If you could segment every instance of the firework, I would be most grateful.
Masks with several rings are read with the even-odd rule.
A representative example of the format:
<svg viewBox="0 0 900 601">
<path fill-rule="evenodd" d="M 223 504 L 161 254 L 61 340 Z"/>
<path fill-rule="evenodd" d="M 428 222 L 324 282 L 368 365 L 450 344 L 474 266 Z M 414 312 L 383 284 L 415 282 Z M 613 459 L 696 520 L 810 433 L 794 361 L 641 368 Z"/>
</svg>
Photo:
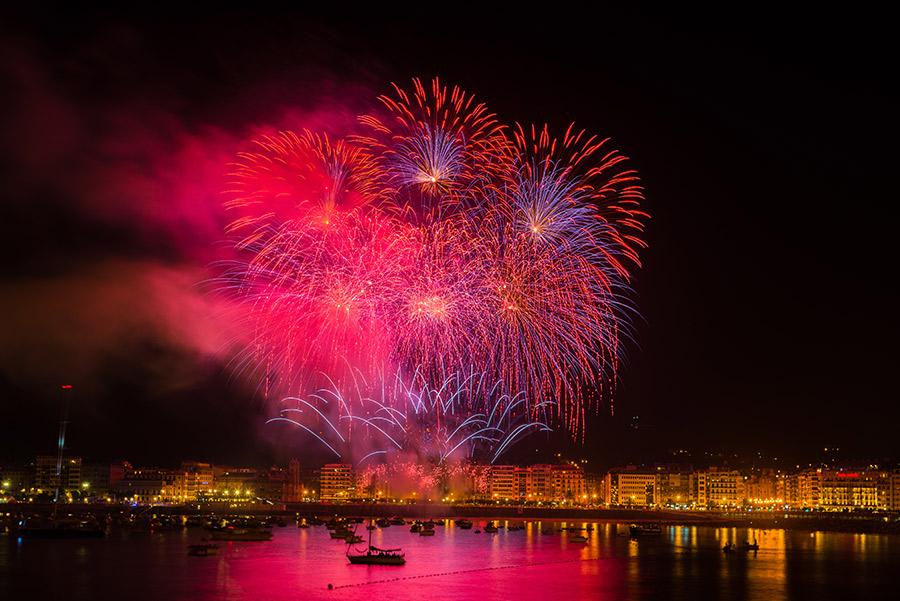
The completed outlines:
<svg viewBox="0 0 900 601">
<path fill-rule="evenodd" d="M 228 230 L 245 260 L 233 264 L 222 278 L 223 286 L 244 304 L 252 338 L 241 364 L 257 370 L 266 395 L 283 400 L 276 421 L 290 423 L 314 437 L 341 459 L 377 463 L 392 454 L 413 452 L 436 463 L 476 455 L 493 461 L 529 432 L 558 428 L 583 437 L 585 413 L 612 396 L 622 344 L 634 312 L 629 285 L 631 270 L 638 266 L 644 214 L 639 179 L 607 141 L 570 127 L 557 139 L 545 128 L 505 127 L 487 107 L 459 88 L 446 89 L 435 79 L 429 89 L 416 79 L 411 93 L 399 87 L 359 121 L 360 130 L 336 139 L 315 132 L 284 132 L 257 140 L 252 151 L 237 156 L 226 206 L 236 215 Z"/>
</svg>

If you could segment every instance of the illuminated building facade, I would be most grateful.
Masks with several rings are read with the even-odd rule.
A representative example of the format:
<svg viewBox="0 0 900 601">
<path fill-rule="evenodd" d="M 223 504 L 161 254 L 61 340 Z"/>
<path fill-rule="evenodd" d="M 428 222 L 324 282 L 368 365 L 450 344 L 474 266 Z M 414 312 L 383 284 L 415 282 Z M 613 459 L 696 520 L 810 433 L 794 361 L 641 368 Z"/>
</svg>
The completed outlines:
<svg viewBox="0 0 900 601">
<path fill-rule="evenodd" d="M 819 481 L 818 486 L 819 495 L 818 500 L 818 507 L 823 510 L 830 511 L 841 511 L 858 509 L 875 510 L 885 510 L 890 508 L 891 477 L 889 472 L 873 470 L 852 471 L 836 470 L 818 470 Z"/>
<path fill-rule="evenodd" d="M 356 491 L 354 474 L 351 464 L 327 464 L 322 467 L 319 481 L 320 499 L 324 501 L 337 501 L 355 497 Z"/>
<path fill-rule="evenodd" d="M 651 471 L 639 470 L 635 468 L 623 468 L 625 469 L 611 471 L 606 475 L 605 494 L 605 500 L 610 505 L 620 505 L 644 507 L 651 507 L 657 504 L 658 492 L 658 475 L 656 470 Z"/>
<path fill-rule="evenodd" d="M 215 488 L 214 475 L 214 470 L 212 465 L 208 463 L 193 461 L 184 461 L 181 465 L 180 469 L 183 474 L 185 485 L 185 498 L 188 500 L 197 500 L 201 494 L 211 491 Z"/>
<path fill-rule="evenodd" d="M 114 487 L 113 492 L 119 499 L 139 504 L 179 504 L 186 502 L 186 495 L 184 475 L 180 470 L 170 470 L 150 468 L 136 469 Z"/>
<path fill-rule="evenodd" d="M 743 504 L 745 497 L 744 478 L 740 471 L 711 468 L 705 472 L 706 502 L 706 507 L 711 508 L 735 507 Z"/>
<path fill-rule="evenodd" d="M 520 488 L 519 484 L 523 477 L 519 467 L 511 465 L 495 465 L 490 468 L 488 480 L 488 494 L 492 499 L 503 500 L 520 499 Z"/>
</svg>

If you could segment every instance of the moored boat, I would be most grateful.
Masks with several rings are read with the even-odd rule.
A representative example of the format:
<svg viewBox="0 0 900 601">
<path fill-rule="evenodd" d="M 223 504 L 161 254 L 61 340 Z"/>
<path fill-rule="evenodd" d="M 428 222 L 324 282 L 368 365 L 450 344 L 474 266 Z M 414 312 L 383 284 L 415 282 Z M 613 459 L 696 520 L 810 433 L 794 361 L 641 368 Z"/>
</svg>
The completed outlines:
<svg viewBox="0 0 900 601">
<path fill-rule="evenodd" d="M 357 549 L 352 553 L 350 543 L 345 556 L 351 564 L 364 565 L 403 565 L 406 563 L 405 556 L 401 548 L 383 549 L 376 547 L 371 544 L 372 530 L 368 530 L 368 543 L 365 551 Z"/>
<path fill-rule="evenodd" d="M 649 536 L 659 536 L 662 532 L 660 525 L 655 523 L 649 524 L 631 524 L 629 528 L 630 536 L 633 538 Z"/>
<path fill-rule="evenodd" d="M 95 519 L 76 519 L 32 518 L 22 521 L 16 531 L 18 536 L 41 538 L 100 538 L 105 536 L 105 531 Z"/>
</svg>

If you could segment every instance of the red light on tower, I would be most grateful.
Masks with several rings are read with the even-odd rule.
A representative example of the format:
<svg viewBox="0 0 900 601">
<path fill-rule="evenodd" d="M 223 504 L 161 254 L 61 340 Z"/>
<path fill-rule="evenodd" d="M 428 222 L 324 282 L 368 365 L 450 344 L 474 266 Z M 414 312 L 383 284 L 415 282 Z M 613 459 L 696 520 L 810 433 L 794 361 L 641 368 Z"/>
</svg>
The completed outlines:
<svg viewBox="0 0 900 601">
<path fill-rule="evenodd" d="M 73 385 L 69 384 L 63 384 L 62 386 L 61 384 L 61 389 L 66 390 L 73 389 Z"/>
</svg>

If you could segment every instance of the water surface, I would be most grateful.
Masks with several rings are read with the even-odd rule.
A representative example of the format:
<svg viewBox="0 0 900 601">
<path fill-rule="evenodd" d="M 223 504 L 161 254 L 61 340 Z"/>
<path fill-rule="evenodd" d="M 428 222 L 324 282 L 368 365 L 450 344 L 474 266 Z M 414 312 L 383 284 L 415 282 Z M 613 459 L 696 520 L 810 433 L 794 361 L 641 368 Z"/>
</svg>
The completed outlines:
<svg viewBox="0 0 900 601">
<path fill-rule="evenodd" d="M 566 523 L 530 522 L 525 530 L 490 534 L 439 526 L 434 537 L 419 537 L 400 525 L 373 532 L 373 545 L 403 548 L 407 555 L 407 566 L 350 566 L 344 555 L 347 545 L 330 539 L 325 527 L 275 528 L 272 542 L 222 542 L 218 557 L 190 557 L 186 548 L 207 536 L 201 528 L 162 532 L 113 531 L 106 540 L 39 540 L 0 535 L 0 599 L 234 600 L 381 599 L 427 601 L 490 599 L 545 600 L 696 599 L 718 598 L 775 601 L 787 599 L 896 599 L 895 575 L 900 566 L 899 536 L 701 527 L 665 527 L 659 539 L 631 541 L 625 525 L 595 523 L 587 544 L 571 542 L 567 534 L 541 532 Z M 720 551 L 723 543 L 758 540 L 760 551 L 727 555 Z"/>
</svg>

